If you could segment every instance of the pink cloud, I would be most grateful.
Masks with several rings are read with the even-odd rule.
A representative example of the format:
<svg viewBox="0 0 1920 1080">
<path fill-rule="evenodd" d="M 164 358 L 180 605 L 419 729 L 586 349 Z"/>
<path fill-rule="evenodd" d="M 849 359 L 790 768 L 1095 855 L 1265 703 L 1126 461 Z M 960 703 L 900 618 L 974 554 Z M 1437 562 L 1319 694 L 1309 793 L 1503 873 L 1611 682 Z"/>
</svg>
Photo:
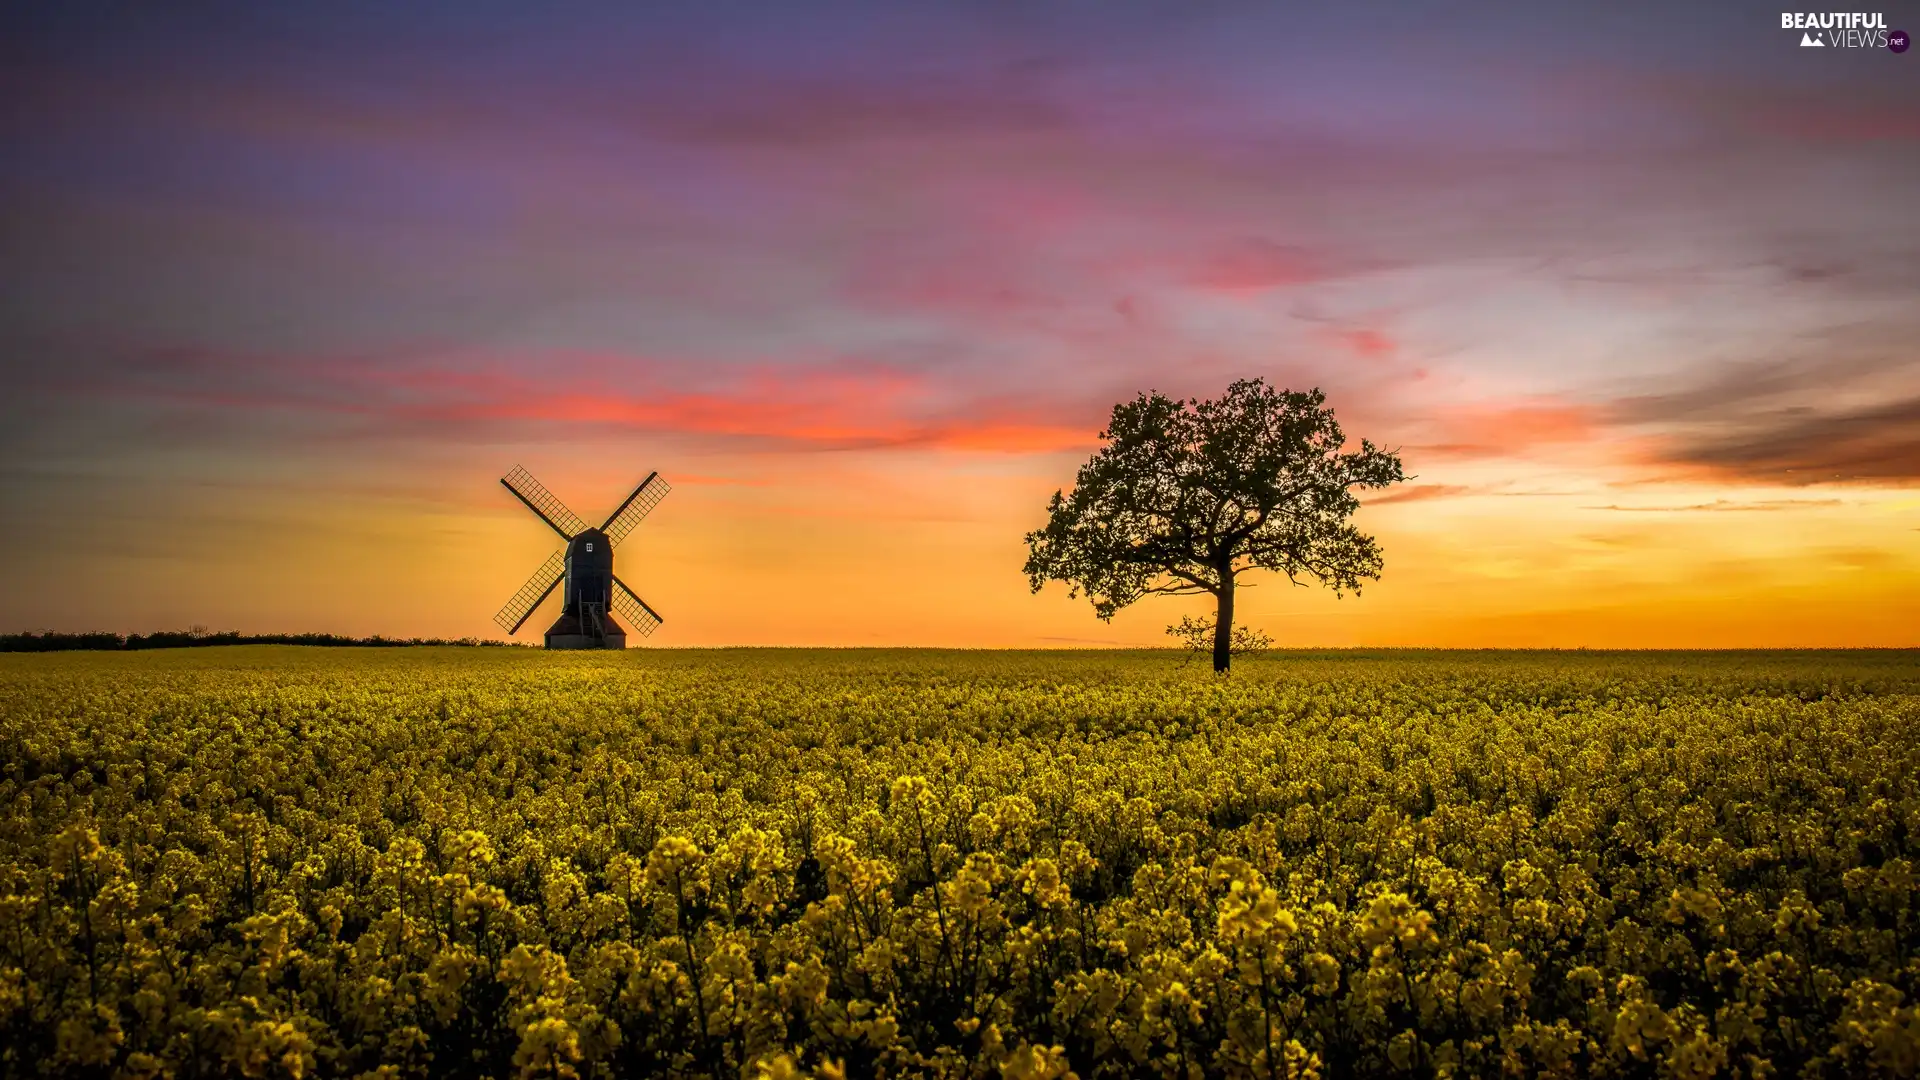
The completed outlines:
<svg viewBox="0 0 1920 1080">
<path fill-rule="evenodd" d="M 1384 332 L 1372 329 L 1358 328 L 1333 331 L 1334 338 L 1356 356 L 1366 359 L 1382 359 L 1392 357 L 1398 350 L 1397 342 Z"/>
<path fill-rule="evenodd" d="M 1592 79 L 1584 91 L 1635 100 L 1666 115 L 1683 117 L 1712 134 L 1740 133 L 1804 143 L 1853 144 L 1920 139 L 1920 113 L 1899 80 L 1836 82 L 1820 86 L 1792 85 L 1771 80 L 1728 82 L 1670 75 L 1652 81 L 1615 77 L 1610 83 Z M 1863 54 L 1862 59 L 1890 58 L 1888 53 Z"/>
<path fill-rule="evenodd" d="M 1911 105 L 1887 103 L 1851 103 L 1841 106 L 1775 102 L 1749 109 L 1743 117 L 1751 128 L 1764 133 L 1800 141 L 1819 143 L 1849 143 L 1920 140 L 1920 109 Z"/>
<path fill-rule="evenodd" d="M 1603 434 L 1602 413 L 1596 407 L 1547 399 L 1508 403 L 1486 403 L 1452 407 L 1439 414 L 1431 423 L 1439 441 L 1419 445 L 1418 449 L 1460 457 L 1498 457 L 1524 453 L 1544 446 L 1585 443 L 1598 440 Z"/>
<path fill-rule="evenodd" d="M 118 388 L 122 394 L 227 410 L 288 410 L 359 418 L 406 430 L 488 429 L 517 424 L 594 426 L 819 448 L 921 447 L 1004 453 L 1047 452 L 1092 444 L 1099 417 L 1061 414 L 1042 403 L 970 397 L 922 372 L 846 362 L 805 367 L 762 365 L 723 367 L 604 355 L 542 356 L 507 365 L 495 356 L 448 361 L 294 360 L 177 350 L 148 356 Z"/>
<path fill-rule="evenodd" d="M 1194 273 L 1191 283 L 1208 290 L 1231 293 L 1256 292 L 1278 287 L 1308 283 L 1330 276 L 1324 259 L 1300 249 L 1257 238 L 1252 238 L 1217 254 Z"/>
</svg>

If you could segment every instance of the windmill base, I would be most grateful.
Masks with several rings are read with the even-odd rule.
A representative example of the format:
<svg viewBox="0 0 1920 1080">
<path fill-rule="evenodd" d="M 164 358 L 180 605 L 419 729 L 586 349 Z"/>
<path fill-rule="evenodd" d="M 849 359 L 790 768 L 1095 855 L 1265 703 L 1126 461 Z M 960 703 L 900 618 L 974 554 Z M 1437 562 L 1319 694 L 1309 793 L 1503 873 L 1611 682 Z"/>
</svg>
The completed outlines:
<svg viewBox="0 0 1920 1080">
<path fill-rule="evenodd" d="M 545 647 L 549 649 L 624 649 L 626 645 L 626 634 L 623 628 L 610 617 L 603 617 L 600 621 L 605 634 L 597 636 L 575 616 L 563 614 L 545 633 Z"/>
</svg>

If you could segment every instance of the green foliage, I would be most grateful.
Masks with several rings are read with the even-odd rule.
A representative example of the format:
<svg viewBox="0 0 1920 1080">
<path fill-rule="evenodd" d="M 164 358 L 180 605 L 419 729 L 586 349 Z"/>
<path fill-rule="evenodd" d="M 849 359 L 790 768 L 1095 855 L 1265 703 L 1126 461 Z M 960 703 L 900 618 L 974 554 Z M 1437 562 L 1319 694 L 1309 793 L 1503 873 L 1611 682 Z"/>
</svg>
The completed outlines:
<svg viewBox="0 0 1920 1080">
<path fill-rule="evenodd" d="M 0 1072 L 10 1076 L 1361 1077 L 1386 1076 L 1911 1076 L 1920 1065 L 1920 657 L 1909 654 L 1263 654 L 1223 681 L 1154 653 L 670 652 L 551 654 L 505 650 L 248 648 L 0 657 Z"/>
<path fill-rule="evenodd" d="M 1213 617 L 1196 617 L 1189 615 L 1167 628 L 1165 633 L 1175 638 L 1187 650 L 1207 654 L 1213 649 L 1216 632 L 1216 623 Z M 1270 649 L 1272 638 L 1263 632 L 1244 625 L 1237 625 L 1231 629 L 1231 651 L 1234 656 Z"/>
<path fill-rule="evenodd" d="M 1278 391 L 1258 379 L 1235 381 L 1220 399 L 1178 401 L 1154 392 L 1115 406 L 1100 449 L 1079 471 L 1072 494 L 1054 493 L 1046 526 L 1025 536 L 1030 555 L 1024 570 L 1035 593 L 1049 581 L 1066 582 L 1073 597 L 1084 592 L 1103 621 L 1146 594 L 1212 593 L 1217 599 L 1217 623 L 1231 630 L 1233 590 L 1239 574 L 1256 568 L 1284 573 L 1294 583 L 1315 579 L 1337 592 L 1359 592 L 1363 580 L 1378 579 L 1383 562 L 1376 542 L 1347 521 L 1360 504 L 1353 490 L 1385 487 L 1404 479 L 1399 458 L 1363 440 L 1360 451 L 1341 453 L 1346 439 L 1320 391 Z M 1215 669 L 1225 670 L 1231 639 L 1223 632 L 1215 642 Z"/>
</svg>

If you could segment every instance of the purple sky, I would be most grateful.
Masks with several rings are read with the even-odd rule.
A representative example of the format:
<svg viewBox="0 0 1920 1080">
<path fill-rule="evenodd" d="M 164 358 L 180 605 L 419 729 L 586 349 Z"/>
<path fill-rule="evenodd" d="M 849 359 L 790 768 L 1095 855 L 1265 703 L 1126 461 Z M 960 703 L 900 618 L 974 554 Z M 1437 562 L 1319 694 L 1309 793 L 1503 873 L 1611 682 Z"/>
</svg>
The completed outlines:
<svg viewBox="0 0 1920 1080">
<path fill-rule="evenodd" d="M 198 619 L 201 609 L 154 578 L 189 568 L 211 619 L 388 627 L 283 590 L 255 603 L 223 592 L 210 539 L 236 537 L 291 561 L 375 550 L 388 534 L 337 523 L 318 541 L 291 503 L 408 529 L 447 524 L 449 548 L 510 517 L 487 486 L 514 461 L 600 489 L 657 468 L 728 495 L 663 558 L 690 582 L 705 573 L 697 544 L 792 505 L 821 500 L 844 524 L 887 519 L 898 475 L 920 494 L 1004 481 L 1025 498 L 959 512 L 1016 542 L 1051 488 L 1067 482 L 1112 402 L 1144 388 L 1210 395 L 1241 374 L 1324 388 L 1353 431 L 1406 449 L 1421 503 L 1549 489 L 1603 507 L 1622 486 L 1689 485 L 1683 504 L 1772 499 L 1814 483 L 1897 494 L 1920 476 L 1920 90 L 1920 57 L 1872 49 L 1802 49 L 1775 10 L 1739 5 L 1277 5 L 1192 3 L 534 5 L 48 6 L 0 26 L 1 358 L 8 387 L 0 418 L 0 628 Z M 485 632 L 491 605 L 523 572 L 512 562 L 493 580 L 425 585 L 460 614 L 391 631 Z M 786 640 L 744 616 L 703 630 L 713 640 Z M 52 588 L 87 558 L 120 562 L 77 590 Z M 914 640 L 974 640 L 929 623 Z M 1913 543 L 1878 549 L 1915 571 Z M 1482 517 L 1537 512 L 1515 499 Z"/>
</svg>

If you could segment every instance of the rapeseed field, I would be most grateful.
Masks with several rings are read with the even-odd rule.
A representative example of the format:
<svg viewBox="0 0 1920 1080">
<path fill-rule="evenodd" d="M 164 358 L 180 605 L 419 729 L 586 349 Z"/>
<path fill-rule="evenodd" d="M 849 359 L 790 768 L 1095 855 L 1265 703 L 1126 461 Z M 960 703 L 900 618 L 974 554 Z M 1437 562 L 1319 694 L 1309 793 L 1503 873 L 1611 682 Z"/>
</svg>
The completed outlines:
<svg viewBox="0 0 1920 1080">
<path fill-rule="evenodd" d="M 1901 1076 L 1920 1070 L 1920 654 L 1278 653 L 1243 659 L 1225 680 L 1170 653 L 390 650 L 243 648 L 0 657 L 0 1062 L 11 1076 L 881 1077 Z"/>
</svg>

